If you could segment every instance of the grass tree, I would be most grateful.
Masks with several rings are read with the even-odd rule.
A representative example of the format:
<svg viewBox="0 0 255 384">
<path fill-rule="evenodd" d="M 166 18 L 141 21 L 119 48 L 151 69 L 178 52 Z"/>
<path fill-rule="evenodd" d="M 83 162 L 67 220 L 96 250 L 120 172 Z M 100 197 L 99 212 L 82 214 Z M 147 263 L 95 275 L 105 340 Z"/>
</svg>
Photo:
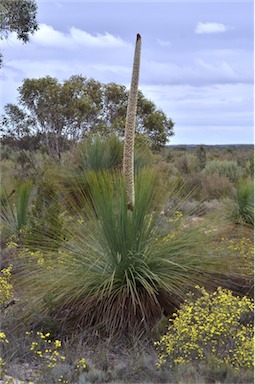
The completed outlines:
<svg viewBox="0 0 255 384">
<path fill-rule="evenodd" d="M 24 307 L 20 313 L 31 319 L 53 319 L 61 329 L 74 331 L 78 329 L 101 332 L 108 335 L 129 335 L 136 331 L 142 332 L 150 330 L 164 314 L 170 314 L 182 300 L 186 292 L 197 284 L 211 286 L 223 284 L 234 261 L 217 255 L 210 251 L 208 238 L 212 233 L 205 226 L 189 225 L 179 219 L 174 205 L 169 220 L 162 225 L 162 211 L 164 204 L 170 197 L 174 199 L 178 190 L 171 189 L 167 181 L 158 173 L 152 170 L 144 169 L 138 173 L 135 182 L 136 203 L 130 216 L 126 203 L 125 188 L 122 173 L 110 171 L 89 172 L 85 175 L 87 188 L 86 193 L 79 195 L 80 203 L 73 203 L 72 218 L 67 217 L 65 228 L 65 239 L 60 245 L 57 251 L 47 246 L 47 242 L 38 245 L 39 252 L 28 253 L 17 287 L 23 298 L 21 302 Z M 81 183 L 81 190 L 84 183 L 80 178 L 77 183 Z"/>
<path fill-rule="evenodd" d="M 138 172 L 134 181 L 134 137 L 141 42 L 141 36 L 137 35 L 133 72 L 127 115 L 123 170 L 93 170 L 77 177 L 75 189 L 78 193 L 66 206 L 71 208 L 65 217 L 64 234 L 61 238 L 57 250 L 48 247 L 47 241 L 37 245 L 39 252 L 27 253 L 27 262 L 23 255 L 24 263 L 17 286 L 23 297 L 21 313 L 30 319 L 42 319 L 49 316 L 66 330 L 84 329 L 88 331 L 95 330 L 99 333 L 110 335 L 116 334 L 121 335 L 150 330 L 164 314 L 171 313 L 189 290 L 197 284 L 217 285 L 224 282 L 229 271 L 234 265 L 234 260 L 213 254 L 208 247 L 208 236 L 214 235 L 213 231 L 182 219 L 174 202 L 167 221 L 163 216 L 163 206 L 169 200 L 180 201 L 180 192 L 175 186 L 171 187 L 169 180 L 163 174 L 152 169 L 144 168 Z M 68 191 L 58 190 L 65 203 L 68 199 Z"/>
<path fill-rule="evenodd" d="M 140 67 L 141 45 L 141 36 L 137 33 L 136 43 L 133 66 L 131 85 L 129 95 L 125 129 L 124 151 L 123 158 L 123 173 L 125 182 L 126 196 L 128 208 L 131 212 L 134 207 L 135 198 L 134 187 L 134 146 L 135 132 L 137 108 L 138 90 L 139 77 Z"/>
</svg>

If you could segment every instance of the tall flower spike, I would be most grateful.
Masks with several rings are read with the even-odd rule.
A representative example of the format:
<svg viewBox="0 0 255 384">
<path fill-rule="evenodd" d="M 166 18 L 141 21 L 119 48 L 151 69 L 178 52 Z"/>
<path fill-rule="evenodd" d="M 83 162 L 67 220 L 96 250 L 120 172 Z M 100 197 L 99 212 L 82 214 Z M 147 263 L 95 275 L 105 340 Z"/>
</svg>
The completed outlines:
<svg viewBox="0 0 255 384">
<path fill-rule="evenodd" d="M 131 212 L 133 209 L 135 200 L 134 185 L 134 142 L 135 134 L 136 118 L 137 110 L 138 88 L 140 66 L 141 46 L 141 36 L 137 34 L 135 51 L 134 56 L 133 68 L 131 84 L 129 95 L 127 111 L 125 129 L 124 153 L 123 154 L 123 171 L 125 186 L 126 196 L 128 208 Z"/>
</svg>

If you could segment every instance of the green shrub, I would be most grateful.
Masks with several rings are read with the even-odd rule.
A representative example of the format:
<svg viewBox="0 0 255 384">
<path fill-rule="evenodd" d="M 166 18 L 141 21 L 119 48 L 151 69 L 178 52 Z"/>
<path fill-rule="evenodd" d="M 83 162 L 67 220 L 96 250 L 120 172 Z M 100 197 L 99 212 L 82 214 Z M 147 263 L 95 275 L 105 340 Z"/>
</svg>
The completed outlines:
<svg viewBox="0 0 255 384">
<path fill-rule="evenodd" d="M 123 146 L 119 139 L 115 136 L 110 136 L 106 138 L 102 137 L 98 135 L 94 137 L 95 138 L 90 137 L 82 142 L 78 147 L 76 155 L 76 160 L 79 168 L 89 170 L 100 170 L 105 169 L 116 168 L 120 167 L 122 162 L 122 158 Z"/>
<path fill-rule="evenodd" d="M 99 136 L 89 138 L 85 140 L 78 146 L 75 157 L 76 157 L 76 162 L 79 168 L 83 170 L 94 170 L 96 171 L 106 169 L 120 168 L 122 163 L 123 148 L 123 144 L 118 137 L 113 135 L 106 138 L 98 135 Z M 136 138 L 135 145 L 134 166 L 136 170 L 149 165 L 152 161 L 152 153 L 148 141 L 141 135 Z"/>
<path fill-rule="evenodd" d="M 247 180 L 242 180 L 238 183 L 236 195 L 234 201 L 233 207 L 231 211 L 231 216 L 232 220 L 236 223 L 242 223 L 254 226 L 254 182 L 250 179 L 245 179 Z"/>
<path fill-rule="evenodd" d="M 13 234 L 18 234 L 22 227 L 26 226 L 28 222 L 30 210 L 30 203 L 33 187 L 32 182 L 28 181 L 18 184 L 11 194 L 9 196 L 4 188 L 1 191 L 1 205 L 0 209 L 1 227 L 1 231 L 3 236 L 7 236 Z"/>
<path fill-rule="evenodd" d="M 158 366 L 170 366 L 183 365 L 197 361 L 209 361 L 213 358 L 217 365 L 226 364 L 232 365 L 235 369 L 244 368 L 252 368 L 253 364 L 253 324 L 252 319 L 248 320 L 253 311 L 254 307 L 253 301 L 245 296 L 241 298 L 233 295 L 231 291 L 222 289 L 220 286 L 214 293 L 210 294 L 203 288 L 198 288 L 202 294 L 195 302 L 191 294 L 178 311 L 174 314 L 167 332 L 156 345 L 159 359 Z"/>
<path fill-rule="evenodd" d="M 244 175 L 244 173 L 243 169 L 239 166 L 238 165 L 236 161 L 222 160 L 213 160 L 206 164 L 206 165 L 203 171 L 206 174 L 213 175 L 211 174 L 216 174 L 220 176 L 224 176 L 228 178 L 230 181 L 235 182 L 239 179 Z"/>
<path fill-rule="evenodd" d="M 63 217 L 65 211 L 64 211 L 60 197 L 60 186 L 56 180 L 57 179 L 52 179 L 48 176 L 44 176 L 37 181 L 36 192 L 33 203 L 26 231 L 24 235 L 25 236 L 24 241 L 26 246 L 33 249 L 36 248 L 36 244 L 44 244 L 47 248 L 51 247 L 56 248 L 62 239 Z"/>
<path fill-rule="evenodd" d="M 204 145 L 199 145 L 196 151 L 197 160 L 199 169 L 201 169 L 201 170 L 205 168 L 206 164 L 206 150 Z"/>
<path fill-rule="evenodd" d="M 247 175 L 253 178 L 254 176 L 254 153 L 252 153 L 249 158 L 246 162 L 246 169 Z"/>
</svg>

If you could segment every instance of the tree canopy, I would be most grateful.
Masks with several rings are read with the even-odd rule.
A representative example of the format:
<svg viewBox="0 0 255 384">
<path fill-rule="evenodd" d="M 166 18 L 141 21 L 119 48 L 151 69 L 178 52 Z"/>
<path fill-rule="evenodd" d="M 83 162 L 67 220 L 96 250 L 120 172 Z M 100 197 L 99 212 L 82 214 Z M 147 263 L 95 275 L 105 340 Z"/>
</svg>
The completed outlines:
<svg viewBox="0 0 255 384">
<path fill-rule="evenodd" d="M 23 84 L 18 88 L 19 94 L 18 105 L 6 104 L 2 130 L 2 137 L 12 137 L 17 140 L 25 137 L 38 136 L 41 142 L 46 148 L 49 155 L 60 157 L 68 142 L 76 142 L 90 135 L 98 135 L 115 134 L 123 139 L 128 99 L 128 91 L 125 86 L 114 83 L 103 84 L 93 79 L 89 79 L 80 75 L 75 75 L 62 82 L 50 76 L 37 79 L 24 79 Z M 166 144 L 170 136 L 172 136 L 174 123 L 165 113 L 139 91 L 138 98 L 136 135 L 146 135 L 150 140 L 153 149 L 158 149 Z"/>
<path fill-rule="evenodd" d="M 37 6 L 34 0 L 1 0 L 0 5 L 0 40 L 8 38 L 9 33 L 16 32 L 17 38 L 25 43 L 29 41 L 30 34 L 33 34 L 38 28 L 38 24 L 36 18 L 37 10 Z M 2 64 L 2 54 L 0 51 L 0 67 Z"/>
</svg>

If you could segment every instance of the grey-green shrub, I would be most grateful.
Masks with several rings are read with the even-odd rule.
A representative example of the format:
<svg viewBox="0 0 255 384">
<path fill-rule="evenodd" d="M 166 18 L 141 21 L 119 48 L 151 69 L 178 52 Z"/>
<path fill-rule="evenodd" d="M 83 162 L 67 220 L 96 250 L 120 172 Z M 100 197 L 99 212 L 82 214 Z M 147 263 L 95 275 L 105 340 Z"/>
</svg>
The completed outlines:
<svg viewBox="0 0 255 384">
<path fill-rule="evenodd" d="M 244 170 L 239 166 L 238 165 L 236 161 L 222 160 L 211 160 L 205 167 L 203 171 L 206 174 L 216 174 L 220 176 L 224 176 L 228 178 L 230 181 L 235 182 L 244 176 Z"/>
</svg>

